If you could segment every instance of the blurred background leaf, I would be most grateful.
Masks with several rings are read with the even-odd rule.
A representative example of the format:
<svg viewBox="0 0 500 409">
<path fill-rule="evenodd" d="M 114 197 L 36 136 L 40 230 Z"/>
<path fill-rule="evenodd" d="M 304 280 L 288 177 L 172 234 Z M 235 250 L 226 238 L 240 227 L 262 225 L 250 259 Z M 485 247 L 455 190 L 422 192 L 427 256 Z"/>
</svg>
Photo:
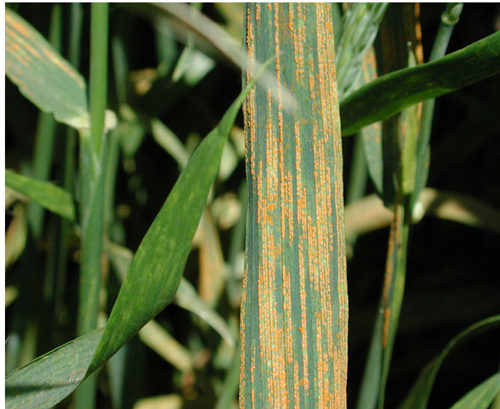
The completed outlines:
<svg viewBox="0 0 500 409">
<path fill-rule="evenodd" d="M 6 73 L 20 88 L 26 97 L 45 112 L 53 112 L 57 120 L 77 128 L 83 128 L 88 127 L 88 117 L 85 82 L 80 74 L 57 53 L 49 43 L 29 24 L 14 12 L 7 8 L 6 13 Z"/>
<path fill-rule="evenodd" d="M 57 214 L 71 221 L 75 221 L 75 208 L 73 200 L 71 196 L 68 192 L 61 188 L 52 184 L 28 178 L 6 170 L 5 177 L 5 181 L 6 185 L 33 200 L 40 205 Z"/>
<path fill-rule="evenodd" d="M 493 401 L 500 391 L 500 373 L 497 373 L 486 380 L 468 393 L 461 399 L 453 405 L 451 409 L 464 409 L 468 408 L 473 409 L 487 409 Z"/>
</svg>

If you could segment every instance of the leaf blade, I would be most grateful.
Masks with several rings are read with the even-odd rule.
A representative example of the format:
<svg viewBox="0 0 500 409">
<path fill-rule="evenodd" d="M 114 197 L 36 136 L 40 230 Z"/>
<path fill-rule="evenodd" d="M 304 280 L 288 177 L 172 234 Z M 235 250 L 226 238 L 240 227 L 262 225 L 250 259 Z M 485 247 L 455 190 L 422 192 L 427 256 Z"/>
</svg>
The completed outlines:
<svg viewBox="0 0 500 409">
<path fill-rule="evenodd" d="M 470 391 L 450 408 L 452 409 L 487 409 L 500 391 L 500 373 L 496 373 Z"/>
<path fill-rule="evenodd" d="M 282 96 L 282 89 L 288 89 L 297 103 L 293 112 L 288 112 L 279 99 L 274 102 L 271 90 L 261 85 L 252 91 L 244 109 L 247 153 L 246 159 L 249 196 L 247 242 L 247 257 L 241 313 L 241 353 L 240 408 L 269 407 L 345 407 L 347 303 L 345 275 L 345 246 L 343 232 L 343 197 L 338 106 L 336 98 L 335 65 L 331 6 L 327 4 L 271 3 L 262 5 L 248 3 L 247 9 L 246 45 L 250 69 L 255 60 L 264 60 L 279 50 L 273 70 L 278 82 L 277 94 Z"/>
<path fill-rule="evenodd" d="M 75 209 L 73 199 L 70 193 L 63 189 L 51 183 L 37 180 L 20 175 L 7 170 L 5 172 L 5 181 L 6 185 L 20 193 L 35 201 L 42 206 L 51 211 L 71 221 L 75 221 Z"/>
<path fill-rule="evenodd" d="M 456 346 L 470 338 L 489 329 L 500 325 L 500 315 L 496 315 L 480 321 L 471 325 L 454 337 L 446 346 L 437 357 L 432 360 L 421 372 L 417 380 L 409 392 L 404 402 L 400 405 L 399 409 L 425 409 L 427 405 L 434 382 L 436 376 L 444 360 L 450 351 Z"/>
<path fill-rule="evenodd" d="M 363 127 L 377 121 L 388 118 L 413 104 L 437 97 L 487 78 L 500 72 L 500 32 L 497 32 L 462 49 L 437 60 L 417 67 L 400 70 L 379 78 L 356 91 L 343 100 L 340 105 L 343 136 L 348 136 L 356 132 Z"/>
<path fill-rule="evenodd" d="M 103 333 L 103 329 L 99 329 L 74 340 L 36 359 L 29 364 L 10 373 L 5 380 L 6 408 L 12 409 L 52 407 L 75 389 L 83 379 L 99 341 Z M 44 394 L 41 402 L 40 393 Z"/>
<path fill-rule="evenodd" d="M 19 88 L 28 99 L 45 112 L 52 112 L 57 120 L 79 129 L 88 126 L 89 121 L 87 109 L 87 103 L 85 94 L 86 88 L 83 78 L 73 67 L 56 52 L 52 47 L 32 26 L 10 9 L 6 9 L 6 51 L 5 58 L 7 75 Z"/>
</svg>

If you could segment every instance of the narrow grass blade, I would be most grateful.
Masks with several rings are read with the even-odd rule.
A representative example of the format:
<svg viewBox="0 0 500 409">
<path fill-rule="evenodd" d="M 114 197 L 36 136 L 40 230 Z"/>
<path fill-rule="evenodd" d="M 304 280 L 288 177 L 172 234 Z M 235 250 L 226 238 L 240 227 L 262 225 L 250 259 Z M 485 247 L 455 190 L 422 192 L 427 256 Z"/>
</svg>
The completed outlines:
<svg viewBox="0 0 500 409">
<path fill-rule="evenodd" d="M 342 160 L 340 125 L 336 92 L 332 13 L 330 4 L 296 3 L 247 4 L 246 43 L 250 70 L 255 60 L 264 60 L 277 53 L 273 71 L 278 83 L 278 101 L 273 100 L 271 91 L 259 84 L 250 94 L 244 109 L 247 153 L 246 160 L 249 197 L 247 243 L 247 258 L 241 312 L 241 351 L 240 408 L 326 407 L 331 408 L 344 408 L 346 404 L 347 346 L 347 301 L 343 207 Z M 283 89 L 289 89 L 297 103 L 292 113 L 283 107 Z M 251 72 L 247 71 L 247 82 L 251 77 Z"/>
<path fill-rule="evenodd" d="M 415 151 L 419 127 L 419 115 L 418 106 L 414 105 L 384 124 L 382 143 L 383 164 L 382 195 L 385 206 L 395 210 L 391 226 L 383 289 L 378 313 L 365 369 L 358 405 L 358 409 L 373 409 L 376 404 L 379 409 L 384 409 L 385 391 L 403 298 L 406 272 L 406 256 L 411 219 L 408 204 L 414 181 Z M 416 62 L 412 50 L 406 55 L 406 49 L 391 50 L 394 54 L 394 64 L 399 63 L 412 65 Z M 388 27 L 382 27 L 381 34 L 389 37 L 406 30 L 406 25 L 399 26 L 392 24 Z M 404 9 L 400 6 L 391 10 L 388 16 L 391 20 L 395 20 L 403 14 Z M 415 31 L 415 21 L 409 21 L 408 32 Z M 384 67 L 389 70 L 394 67 Z"/>
<path fill-rule="evenodd" d="M 449 409 L 487 409 L 500 391 L 500 373 L 496 373 L 476 387 L 468 393 Z"/>
<path fill-rule="evenodd" d="M 36 139 L 34 148 L 32 177 L 41 181 L 47 181 L 50 177 L 50 171 L 52 167 L 54 146 L 54 142 L 56 134 L 57 124 L 52 114 L 40 112 L 39 116 Z M 28 211 L 28 216 L 34 237 L 39 238 L 41 237 L 44 218 L 44 208 L 36 203 L 30 203 Z"/>
<path fill-rule="evenodd" d="M 104 225 L 104 193 L 107 165 L 113 166 L 112 158 L 107 157 L 109 142 L 104 138 L 109 126 L 106 122 L 108 48 L 109 42 L 108 33 L 109 5 L 105 3 L 91 3 L 90 33 L 90 137 L 81 134 L 81 157 L 82 162 L 80 176 L 83 194 L 82 207 L 82 240 L 81 245 L 82 259 L 80 276 L 78 318 L 77 333 L 80 335 L 93 330 L 97 327 L 97 318 L 99 310 L 99 294 L 101 282 L 101 261 Z M 74 399 L 76 409 L 92 409 L 96 406 L 97 375 L 91 375 L 76 392 Z M 115 143 L 115 150 L 119 147 Z"/>
<path fill-rule="evenodd" d="M 417 64 L 414 55 L 418 41 L 417 33 L 418 21 L 416 11 L 417 4 L 392 4 L 388 10 L 380 28 L 378 39 L 380 52 L 384 57 L 378 61 L 379 74 L 386 74 L 409 67 L 413 67 Z M 404 159 L 405 151 L 407 155 L 409 144 L 406 143 L 407 136 L 405 130 L 412 124 L 413 131 L 408 133 L 417 139 L 418 134 L 414 130 L 414 125 L 418 126 L 418 118 L 413 111 L 418 108 L 411 106 L 400 114 L 389 118 L 382 123 L 382 167 L 383 171 L 381 196 L 386 206 L 392 209 L 396 203 L 397 191 L 403 189 L 403 175 L 408 168 L 414 166 L 414 161 L 407 165 Z M 406 41 L 400 41 L 402 37 Z M 403 191 L 399 192 L 404 195 Z"/>
<path fill-rule="evenodd" d="M 127 50 L 126 41 L 133 33 L 130 29 L 130 22 L 129 17 L 125 14 L 121 14 L 113 16 L 114 25 L 111 30 L 110 40 L 111 46 L 111 60 L 116 96 L 120 111 L 126 103 L 127 99 L 127 86 L 128 82 L 127 77 L 130 69 L 127 57 L 129 50 Z"/>
<path fill-rule="evenodd" d="M 393 175 L 397 175 L 398 184 L 396 188 L 395 207 L 395 216 L 391 229 L 384 284 L 379 314 L 383 314 L 382 333 L 382 361 L 380 383 L 378 399 L 378 408 L 383 409 L 385 404 L 385 392 L 401 309 L 402 307 L 406 274 L 406 259 L 411 221 L 410 199 L 415 179 L 415 165 L 416 143 L 419 131 L 420 119 L 419 105 L 413 105 L 402 112 L 397 123 L 398 128 L 393 142 L 399 145 L 394 151 L 398 151 L 400 156 L 396 158 L 392 157 L 388 159 L 396 163 L 389 163 L 389 170 L 393 170 Z M 416 64 L 412 49 L 409 49 L 409 66 Z M 413 21 L 411 26 L 414 30 L 415 25 Z M 385 189 L 383 193 L 385 200 Z"/>
<path fill-rule="evenodd" d="M 383 315 L 379 313 L 376 317 L 376 319 L 367 359 L 364 371 L 356 406 L 357 409 L 372 409 L 376 407 L 378 398 L 381 373 L 382 361 L 381 344 L 382 346 L 382 335 Z"/>
<path fill-rule="evenodd" d="M 404 69 L 381 77 L 351 94 L 341 102 L 342 132 L 343 136 L 348 136 L 355 133 L 364 126 L 387 118 L 416 103 L 440 96 L 487 78 L 500 72 L 500 32 L 497 32 L 462 49 L 437 60 L 417 67 Z"/>
<path fill-rule="evenodd" d="M 427 405 L 434 382 L 436 376 L 444 360 L 448 354 L 454 347 L 471 338 L 489 329 L 491 329 L 500 325 L 500 314 L 478 322 L 470 326 L 453 338 L 436 358 L 429 363 L 422 371 L 405 400 L 398 409 L 425 409 Z"/>
<path fill-rule="evenodd" d="M 53 49 L 51 45 L 29 24 L 10 9 L 6 9 L 6 18 L 5 22 L 6 28 L 6 74 L 18 86 L 24 95 L 44 112 L 52 112 L 57 120 L 76 128 L 85 128 L 90 124 L 87 109 L 85 82 L 79 73 Z"/>
<path fill-rule="evenodd" d="M 382 162 L 381 129 L 380 124 L 375 123 L 362 129 L 360 133 L 355 136 L 353 153 L 352 166 L 346 198 L 346 204 L 351 203 L 363 197 L 366 189 L 366 185 L 369 173 L 377 192 L 382 192 Z M 371 81 L 376 78 L 377 74 L 376 61 L 373 45 L 367 51 L 361 63 L 361 75 L 356 82 L 357 87 Z M 355 244 L 352 241 L 350 245 Z"/>
<path fill-rule="evenodd" d="M 104 188 L 104 231 L 110 231 L 115 215 L 115 191 L 117 174 L 119 165 L 120 151 L 120 137 L 121 135 L 118 129 L 111 130 L 107 136 L 109 140 L 109 151 L 105 165 L 106 166 Z"/>
<path fill-rule="evenodd" d="M 364 152 L 364 145 L 362 135 L 359 134 L 354 137 L 353 150 L 351 164 L 351 170 L 349 176 L 349 181 L 346 196 L 346 204 L 351 203 L 363 197 L 365 193 L 367 180 L 368 180 L 367 165 Z"/>
<path fill-rule="evenodd" d="M 376 191 L 380 197 L 382 197 L 383 185 L 383 167 L 382 144 L 382 123 L 374 123 L 368 126 L 363 127 L 360 131 L 363 140 L 363 144 L 368 171 Z M 362 77 L 364 84 L 369 83 L 377 77 L 377 69 L 375 53 L 372 47 L 367 53 L 362 64 Z"/>
<path fill-rule="evenodd" d="M 427 181 L 429 162 L 430 138 L 434 113 L 435 99 L 430 99 L 424 103 L 422 111 L 421 127 L 416 154 L 416 173 L 415 186 L 412 195 L 412 202 L 410 206 L 413 209 L 415 202 L 418 198 L 421 191 L 424 188 Z M 463 3 L 448 3 L 441 17 L 441 23 L 433 47 L 430 57 L 430 61 L 434 61 L 444 56 L 455 25 L 457 23 L 463 7 Z"/>
<path fill-rule="evenodd" d="M 82 335 L 97 328 L 97 317 L 99 306 L 99 296 L 101 265 L 101 260 L 103 233 L 103 215 L 104 209 L 103 202 L 104 196 L 103 196 L 105 160 L 106 156 L 104 153 L 103 160 L 96 167 L 96 177 L 88 180 L 90 185 L 89 192 L 89 197 L 81 203 L 83 208 L 81 220 L 81 245 L 82 259 L 80 271 L 79 302 L 79 313 L 77 329 L 77 334 Z M 90 149 L 90 139 L 81 144 L 86 145 L 89 150 L 80 149 L 84 156 L 88 156 Z"/>
<path fill-rule="evenodd" d="M 11 409 L 40 408 L 49 408 L 55 405 L 75 389 L 83 379 L 94 354 L 98 343 L 103 333 L 104 329 L 99 329 L 74 340 L 36 359 L 26 366 L 9 373 L 5 380 L 6 408 Z"/>
<path fill-rule="evenodd" d="M 107 139 L 103 144 L 103 150 L 100 163 L 93 163 L 94 155 L 92 141 L 87 137 L 80 137 L 82 161 L 91 162 L 92 172 L 83 178 L 82 174 L 87 171 L 84 164 L 80 173 L 80 181 L 86 184 L 88 195 L 82 203 L 83 210 L 81 220 L 81 260 L 79 287 L 77 334 L 82 335 L 97 328 L 99 307 L 99 295 L 101 284 L 101 261 L 104 223 L 104 188 L 107 153 Z M 95 407 L 97 377 L 94 375 L 87 379 L 75 395 L 75 409 L 91 409 Z"/>
<path fill-rule="evenodd" d="M 59 242 L 60 244 L 57 249 L 58 257 L 57 287 L 55 291 L 55 297 L 54 316 L 59 317 L 65 312 L 65 298 L 67 287 L 66 285 L 67 281 L 69 256 L 71 244 L 70 243 L 73 232 L 71 222 L 63 218 L 60 223 Z M 75 192 L 77 163 L 78 156 L 77 153 L 78 133 L 74 128 L 66 127 L 61 155 L 63 166 L 60 177 L 63 182 L 63 186 L 65 190 L 74 196 Z M 70 63 L 77 69 L 79 68 L 80 55 L 81 51 L 81 37 L 83 13 L 83 6 L 79 3 L 72 3 L 70 6 L 70 27 L 67 55 Z"/>
<path fill-rule="evenodd" d="M 72 196 L 65 190 L 51 183 L 37 180 L 20 175 L 7 170 L 5 172 L 5 181 L 6 185 L 36 202 L 47 209 L 71 221 L 75 221 L 75 208 Z"/>
<path fill-rule="evenodd" d="M 107 75 L 108 53 L 108 21 L 109 7 L 108 3 L 91 3 L 91 25 L 90 88 L 89 92 L 90 98 L 91 134 L 95 151 L 98 155 L 100 152 L 103 134 L 107 96 Z"/>
<path fill-rule="evenodd" d="M 81 40 L 82 24 L 83 14 L 82 5 L 77 3 L 72 3 L 71 6 L 70 15 L 71 29 L 69 37 L 69 42 L 67 52 L 68 58 L 70 63 L 78 70 L 79 68 L 81 56 L 80 57 L 81 49 Z"/>
<path fill-rule="evenodd" d="M 38 309 L 40 322 L 39 338 L 37 348 L 38 353 L 35 355 L 46 353 L 58 345 L 53 343 L 53 336 L 55 332 L 55 325 L 58 318 L 54 315 L 55 297 L 58 279 L 57 275 L 58 271 L 57 259 L 58 261 L 60 243 L 59 230 L 61 219 L 53 214 L 50 214 L 47 221 L 47 239 L 51 245 L 48 249 L 44 267 L 45 272 L 43 284 L 41 289 L 42 297 L 42 301 Z"/>
<path fill-rule="evenodd" d="M 403 300 L 404 289 L 406 274 L 406 260 L 409 232 L 409 222 L 407 213 L 407 207 L 402 203 L 401 199 L 397 198 L 394 221 L 391 226 L 391 230 L 389 238 L 389 245 L 384 282 L 379 312 L 382 322 L 381 334 L 374 334 L 373 338 L 382 340 L 379 346 L 381 353 L 380 382 L 378 396 L 378 408 L 382 409 L 384 406 L 386 386 L 399 318 Z"/>
</svg>

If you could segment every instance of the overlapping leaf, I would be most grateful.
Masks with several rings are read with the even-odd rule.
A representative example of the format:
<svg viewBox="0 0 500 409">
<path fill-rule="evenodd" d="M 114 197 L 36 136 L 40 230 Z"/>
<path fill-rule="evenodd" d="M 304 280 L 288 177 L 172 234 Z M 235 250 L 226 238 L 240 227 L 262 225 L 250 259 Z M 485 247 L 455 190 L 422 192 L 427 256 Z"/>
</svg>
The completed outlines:
<svg viewBox="0 0 500 409">
<path fill-rule="evenodd" d="M 71 194 L 65 190 L 51 183 L 41 181 L 23 176 L 7 170 L 5 172 L 5 181 L 6 185 L 29 198 L 35 201 L 42 206 L 55 213 L 71 221 L 75 221 L 75 207 Z"/>
<path fill-rule="evenodd" d="M 467 394 L 451 407 L 451 409 L 487 409 L 493 401 L 500 391 L 500 373 L 497 373 L 492 376 L 467 393 Z"/>
<path fill-rule="evenodd" d="M 489 329 L 500 325 L 500 314 L 475 323 L 470 326 L 453 338 L 438 356 L 425 367 L 403 403 L 399 409 L 425 409 L 427 405 L 436 376 L 444 360 L 450 351 L 456 346 L 470 338 Z"/>
<path fill-rule="evenodd" d="M 417 67 L 401 70 L 381 77 L 357 90 L 341 102 L 340 107 L 342 122 L 342 136 L 348 136 L 356 132 L 364 126 L 388 118 L 413 104 L 437 97 L 487 78 L 500 72 L 500 32 L 497 32 L 462 49 L 437 60 Z"/>
<path fill-rule="evenodd" d="M 27 98 L 45 112 L 52 112 L 57 120 L 78 129 L 87 127 L 89 122 L 87 109 L 86 90 L 85 83 L 81 75 L 65 60 L 51 46 L 34 28 L 12 10 L 7 7 L 5 18 L 5 64 L 7 76 L 16 84 Z"/>
<path fill-rule="evenodd" d="M 88 367 L 96 350 L 98 343 L 102 336 L 104 329 L 99 329 L 67 343 L 38 358 L 27 365 L 10 373 L 5 379 L 6 408 L 49 408 L 55 405 L 74 390 L 84 378 Z"/>
</svg>

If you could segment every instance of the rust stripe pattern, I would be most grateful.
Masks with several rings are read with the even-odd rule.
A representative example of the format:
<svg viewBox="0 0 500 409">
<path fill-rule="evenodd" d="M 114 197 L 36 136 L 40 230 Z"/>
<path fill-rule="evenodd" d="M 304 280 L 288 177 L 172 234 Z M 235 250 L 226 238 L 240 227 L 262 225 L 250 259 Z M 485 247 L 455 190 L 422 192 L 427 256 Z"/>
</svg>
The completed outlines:
<svg viewBox="0 0 500 409">
<path fill-rule="evenodd" d="M 249 82 L 255 61 L 265 61 L 276 55 L 271 72 L 277 77 L 276 93 L 259 84 L 250 93 L 244 105 L 247 175 L 249 190 L 247 253 L 241 316 L 241 345 L 240 408 L 346 408 L 348 301 L 347 296 L 343 201 L 341 137 L 337 97 L 332 15 L 329 4 L 299 3 L 247 4 L 246 23 L 246 47 L 249 61 L 245 80 Z M 288 89 L 295 99 L 294 110 L 285 110 L 284 88 Z"/>
</svg>

